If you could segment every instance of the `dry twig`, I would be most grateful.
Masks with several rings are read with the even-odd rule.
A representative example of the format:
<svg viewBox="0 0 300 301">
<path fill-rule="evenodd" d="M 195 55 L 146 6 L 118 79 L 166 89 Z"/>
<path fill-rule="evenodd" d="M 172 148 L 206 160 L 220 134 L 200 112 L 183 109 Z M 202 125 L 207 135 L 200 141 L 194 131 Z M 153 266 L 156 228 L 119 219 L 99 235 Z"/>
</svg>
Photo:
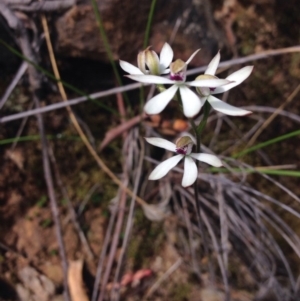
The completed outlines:
<svg viewBox="0 0 300 301">
<path fill-rule="evenodd" d="M 300 83 L 296 88 L 289 96 L 284 103 L 281 104 L 276 110 L 264 123 L 255 133 L 252 137 L 247 144 L 245 148 L 252 146 L 254 144 L 258 137 L 263 131 L 263 130 L 267 128 L 270 124 L 278 115 L 284 108 L 284 107 L 292 101 L 299 92 L 300 90 Z"/>
<path fill-rule="evenodd" d="M 55 226 L 56 235 L 59 246 L 59 251 L 62 263 L 64 279 L 64 284 L 66 299 L 70 301 L 67 279 L 67 268 L 68 270 L 67 262 L 59 217 L 59 212 L 56 200 L 54 189 L 47 148 L 47 143 L 42 115 L 38 113 L 37 116 L 38 126 L 40 134 L 42 147 L 42 151 L 44 174 L 45 179 L 48 191 L 48 195 L 50 200 L 50 205 Z M 32 50 L 26 30 L 23 25 L 9 8 L 3 4 L 0 4 L 0 10 L 2 14 L 6 19 L 10 27 L 16 32 L 22 53 L 26 57 L 32 62 L 36 62 L 35 56 Z M 40 107 L 39 103 L 38 92 L 40 88 L 40 76 L 36 69 L 31 64 L 28 67 L 29 80 L 32 91 L 34 101 L 36 108 Z"/>
</svg>

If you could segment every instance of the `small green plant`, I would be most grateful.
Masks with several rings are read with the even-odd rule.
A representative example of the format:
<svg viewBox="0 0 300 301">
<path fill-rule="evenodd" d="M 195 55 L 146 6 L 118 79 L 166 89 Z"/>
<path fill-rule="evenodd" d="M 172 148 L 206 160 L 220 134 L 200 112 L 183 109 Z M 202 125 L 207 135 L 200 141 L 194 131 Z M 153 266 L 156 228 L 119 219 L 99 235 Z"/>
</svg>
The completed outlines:
<svg viewBox="0 0 300 301">
<path fill-rule="evenodd" d="M 40 196 L 42 197 L 37 201 L 36 206 L 40 208 L 41 208 L 45 207 L 48 199 L 46 195 L 42 195 L 44 196 Z"/>
</svg>

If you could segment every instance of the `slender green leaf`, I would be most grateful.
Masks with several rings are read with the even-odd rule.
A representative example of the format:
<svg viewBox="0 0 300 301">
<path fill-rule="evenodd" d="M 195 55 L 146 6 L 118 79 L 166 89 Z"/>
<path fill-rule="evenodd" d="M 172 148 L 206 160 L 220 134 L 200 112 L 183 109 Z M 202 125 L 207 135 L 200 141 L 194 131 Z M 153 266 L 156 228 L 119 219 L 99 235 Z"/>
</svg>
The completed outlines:
<svg viewBox="0 0 300 301">
<path fill-rule="evenodd" d="M 250 169 L 246 169 L 248 168 L 243 169 L 237 168 L 233 168 L 229 170 L 225 168 L 209 168 L 209 171 L 216 173 L 229 173 L 233 172 L 248 173 L 255 173 L 257 172 L 270 175 L 287 176 L 296 177 L 300 177 L 300 171 L 298 170 L 290 170 L 272 169 L 266 169 L 260 168 L 254 169 L 256 168 Z"/>
<path fill-rule="evenodd" d="M 0 140 L 0 145 L 4 145 L 9 144 L 16 142 L 20 142 L 35 141 L 40 140 L 40 136 L 38 135 L 32 135 L 30 136 L 26 136 L 10 138 Z M 64 140 L 70 140 L 81 141 L 81 140 L 79 136 L 72 136 L 58 135 L 52 136 L 54 135 L 47 135 L 47 140 L 53 140 L 57 139 Z"/>
<path fill-rule="evenodd" d="M 93 9 L 94 11 L 97 22 L 102 40 L 107 54 L 118 84 L 120 86 L 124 85 L 123 84 L 121 78 L 119 74 L 118 69 L 114 60 L 112 51 L 111 50 L 107 36 L 105 30 L 96 0 L 91 0 Z M 130 108 L 130 103 L 126 93 L 123 93 L 128 108 Z"/>
<path fill-rule="evenodd" d="M 283 135 L 258 144 L 242 151 L 234 155 L 233 154 L 233 158 L 238 158 L 242 156 L 257 150 L 267 146 L 278 142 L 284 140 L 300 135 L 300 130 L 297 130 Z"/>
<path fill-rule="evenodd" d="M 144 50 L 147 47 L 149 40 L 150 33 L 152 21 L 153 20 L 154 12 L 156 4 L 156 0 L 152 0 L 150 9 L 147 21 L 147 24 L 145 34 L 143 46 Z"/>
</svg>

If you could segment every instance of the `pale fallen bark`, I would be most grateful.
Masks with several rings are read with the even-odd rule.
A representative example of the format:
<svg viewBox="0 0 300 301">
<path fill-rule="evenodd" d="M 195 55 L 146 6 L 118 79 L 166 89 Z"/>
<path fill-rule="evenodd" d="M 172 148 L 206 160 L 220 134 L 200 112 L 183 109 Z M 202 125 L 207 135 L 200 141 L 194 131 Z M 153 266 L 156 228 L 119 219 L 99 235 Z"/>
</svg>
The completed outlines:
<svg viewBox="0 0 300 301">
<path fill-rule="evenodd" d="M 72 301 L 89 301 L 89 299 L 86 292 L 83 281 L 82 276 L 83 261 L 81 260 L 76 260 L 78 261 L 73 261 L 69 263 L 68 274 L 68 281 L 69 289 Z"/>
</svg>

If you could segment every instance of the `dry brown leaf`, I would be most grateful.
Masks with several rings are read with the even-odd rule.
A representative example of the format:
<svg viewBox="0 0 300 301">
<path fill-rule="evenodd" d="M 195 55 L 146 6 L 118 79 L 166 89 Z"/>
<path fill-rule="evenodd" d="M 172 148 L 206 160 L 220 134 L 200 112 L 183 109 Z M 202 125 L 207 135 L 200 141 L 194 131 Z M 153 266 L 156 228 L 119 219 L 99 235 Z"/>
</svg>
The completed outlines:
<svg viewBox="0 0 300 301">
<path fill-rule="evenodd" d="M 83 260 L 78 260 L 76 261 L 72 261 L 69 263 L 68 274 L 68 282 L 72 301 L 89 301 L 89 299 L 86 293 L 82 277 Z"/>
<path fill-rule="evenodd" d="M 14 162 L 20 170 L 23 170 L 24 164 L 24 157 L 23 153 L 20 149 L 16 149 L 12 151 L 11 150 L 7 150 L 5 154 L 5 157 L 8 158 Z"/>
</svg>

